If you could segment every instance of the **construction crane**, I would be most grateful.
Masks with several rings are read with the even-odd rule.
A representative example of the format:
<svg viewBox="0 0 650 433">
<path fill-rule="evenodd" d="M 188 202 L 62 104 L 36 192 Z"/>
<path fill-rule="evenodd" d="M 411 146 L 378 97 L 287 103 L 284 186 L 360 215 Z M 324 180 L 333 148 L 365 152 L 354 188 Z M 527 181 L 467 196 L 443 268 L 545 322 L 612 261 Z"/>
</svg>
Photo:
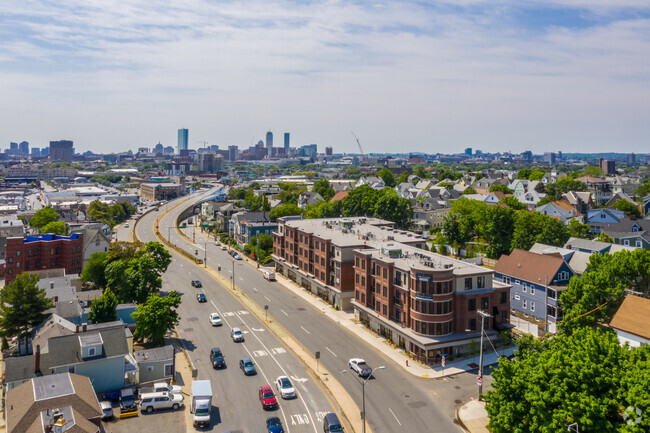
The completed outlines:
<svg viewBox="0 0 650 433">
<path fill-rule="evenodd" d="M 363 160 L 363 164 L 367 162 L 359 140 L 358 138 L 352 130 L 351 132 L 352 134 L 356 140 L 357 144 L 361 154 Z"/>
<path fill-rule="evenodd" d="M 206 141 L 197 141 L 197 143 L 202 144 L 203 144 L 204 148 L 204 150 L 207 146 L 208 142 Z"/>
</svg>

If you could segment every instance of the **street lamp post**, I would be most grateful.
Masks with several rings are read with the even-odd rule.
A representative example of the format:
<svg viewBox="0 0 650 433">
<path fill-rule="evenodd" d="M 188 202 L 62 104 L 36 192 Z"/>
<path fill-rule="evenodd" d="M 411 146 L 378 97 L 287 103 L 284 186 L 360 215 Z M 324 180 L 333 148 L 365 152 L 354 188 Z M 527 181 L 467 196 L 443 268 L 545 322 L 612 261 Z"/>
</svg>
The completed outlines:
<svg viewBox="0 0 650 433">
<path fill-rule="evenodd" d="M 483 383 L 482 372 L 483 374 L 483 339 L 485 331 L 484 330 L 485 319 L 493 316 L 488 314 L 481 310 L 478 310 L 477 313 L 481 320 L 481 325 L 480 348 L 479 366 L 478 379 L 478 395 L 478 400 L 480 401 L 482 393 Z"/>
<path fill-rule="evenodd" d="M 204 268 L 208 267 L 207 266 L 207 248 L 208 242 L 206 241 L 204 245 Z"/>
<path fill-rule="evenodd" d="M 366 419 L 365 396 L 365 386 L 376 370 L 381 370 L 385 369 L 385 366 L 380 366 L 375 368 L 374 368 L 365 380 L 360 380 L 358 376 L 353 372 L 349 370 L 345 369 L 340 371 L 340 373 L 350 373 L 361 386 L 362 388 L 362 409 L 361 416 L 363 424 L 363 433 L 366 433 Z"/>
<path fill-rule="evenodd" d="M 232 289 L 234 292 L 234 288 L 235 270 L 235 262 L 236 261 L 232 260 Z"/>
</svg>

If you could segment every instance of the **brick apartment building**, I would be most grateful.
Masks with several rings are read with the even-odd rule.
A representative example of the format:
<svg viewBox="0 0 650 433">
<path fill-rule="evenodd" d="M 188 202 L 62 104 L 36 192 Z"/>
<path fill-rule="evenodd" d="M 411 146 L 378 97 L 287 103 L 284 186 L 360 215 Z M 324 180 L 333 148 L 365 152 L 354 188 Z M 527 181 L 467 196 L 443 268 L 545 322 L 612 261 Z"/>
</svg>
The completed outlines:
<svg viewBox="0 0 650 433">
<path fill-rule="evenodd" d="M 468 352 L 469 341 L 480 339 L 480 323 L 476 310 L 482 310 L 492 315 L 485 323 L 486 333 L 491 337 L 497 334 L 497 329 L 508 324 L 510 305 L 510 285 L 494 280 L 492 270 L 422 250 L 425 240 L 413 233 L 394 229 L 392 222 L 371 218 L 342 218 L 303 220 L 298 217 L 285 217 L 278 220 L 278 230 L 274 235 L 274 254 L 276 261 L 276 270 L 329 302 L 345 310 L 353 309 L 356 317 L 375 331 L 411 354 L 415 359 L 429 363 L 438 363 L 442 354 L 455 355 Z"/>
<path fill-rule="evenodd" d="M 73 274 L 82 272 L 83 254 L 83 234 L 73 234 L 69 236 L 47 235 L 20 237 L 11 237 L 7 239 L 6 256 L 6 265 L 5 282 L 8 283 L 14 280 L 20 273 L 25 272 L 61 268 L 65 269 L 67 274 Z"/>
</svg>

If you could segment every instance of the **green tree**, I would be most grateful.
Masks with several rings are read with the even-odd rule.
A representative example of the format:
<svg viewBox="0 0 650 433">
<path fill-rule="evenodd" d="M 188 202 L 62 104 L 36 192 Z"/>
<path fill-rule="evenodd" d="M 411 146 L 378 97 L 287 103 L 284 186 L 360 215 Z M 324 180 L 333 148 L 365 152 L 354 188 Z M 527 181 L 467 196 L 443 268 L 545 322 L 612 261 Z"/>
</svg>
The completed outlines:
<svg viewBox="0 0 650 433">
<path fill-rule="evenodd" d="M 395 178 L 392 172 L 385 167 L 383 168 L 377 172 L 377 176 L 382 179 L 386 187 L 393 188 L 396 184 Z"/>
<path fill-rule="evenodd" d="M 118 300 L 114 293 L 109 289 L 107 288 L 99 298 L 92 301 L 90 310 L 88 316 L 88 321 L 91 323 L 102 323 L 116 321 L 118 317 L 116 310 L 118 304 Z"/>
<path fill-rule="evenodd" d="M 627 200 L 621 199 L 616 202 L 613 206 L 616 209 L 622 211 L 627 215 L 634 218 L 639 219 L 641 218 L 641 214 L 638 207 L 632 203 Z"/>
<path fill-rule="evenodd" d="M 647 180 L 635 190 L 635 196 L 638 198 L 643 198 L 649 195 L 650 195 L 650 181 Z"/>
<path fill-rule="evenodd" d="M 44 289 L 40 289 L 37 285 L 39 279 L 38 275 L 33 274 L 21 273 L 15 280 L 11 282 L 0 291 L 0 336 L 7 337 L 18 336 L 21 340 L 26 339 L 30 336 L 31 330 L 37 325 L 44 321 L 47 316 L 45 312 L 49 309 L 53 307 L 52 301 L 46 297 L 46 293 Z"/>
<path fill-rule="evenodd" d="M 158 293 L 152 293 L 147 297 L 146 301 L 138 305 L 132 316 L 136 324 L 134 336 L 141 340 L 147 339 L 155 345 L 159 346 L 164 344 L 164 336 L 169 330 L 173 330 L 178 323 L 179 319 L 176 309 L 180 306 L 181 299 L 176 291 L 172 291 L 166 296 L 162 296 Z"/>
<path fill-rule="evenodd" d="M 650 295 L 650 250 L 636 249 L 632 251 L 625 250 L 612 254 L 601 255 L 591 254 L 587 271 L 579 278 L 575 277 L 571 279 L 567 288 L 560 296 L 560 301 L 564 314 L 564 319 L 559 325 L 562 331 L 569 333 L 582 326 L 587 326 L 599 321 L 608 322 L 613 316 L 622 302 L 628 289 L 640 292 L 645 295 Z M 590 314 L 584 315 L 606 303 L 608 304 Z"/>
<path fill-rule="evenodd" d="M 477 191 L 474 189 L 470 187 L 469 187 L 465 189 L 462 194 L 463 195 L 477 194 Z"/>
<path fill-rule="evenodd" d="M 515 211 L 506 207 L 493 206 L 489 208 L 486 214 L 485 225 L 485 236 L 489 246 L 487 250 L 487 254 L 489 258 L 497 259 L 503 254 L 510 253 L 516 215 Z"/>
<path fill-rule="evenodd" d="M 522 211 L 517 213 L 514 229 L 512 248 L 516 248 L 528 250 L 537 242 L 555 246 L 562 246 L 569 239 L 569 234 L 565 225 L 560 221 L 543 214 L 536 212 L 526 212 Z"/>
<path fill-rule="evenodd" d="M 58 218 L 58 213 L 51 207 L 46 207 L 37 211 L 34 215 L 29 222 L 32 227 L 40 229 L 48 224 L 57 220 Z"/>
<path fill-rule="evenodd" d="M 602 176 L 603 174 L 602 170 L 599 167 L 595 166 L 587 166 L 583 171 L 583 175 L 585 176 L 598 177 Z"/>
<path fill-rule="evenodd" d="M 335 194 L 335 190 L 331 186 L 327 179 L 320 179 L 314 183 L 312 191 L 319 193 L 324 200 L 325 201 L 329 201 Z"/>
<path fill-rule="evenodd" d="M 534 341 L 529 337 L 522 339 L 516 352 L 516 362 L 501 358 L 498 369 L 493 372 L 493 390 L 486 392 L 486 407 L 490 420 L 488 427 L 492 433 L 557 432 L 566 431 L 568 424 L 577 423 L 581 426 L 581 431 L 600 432 L 639 432 L 648 431 L 650 419 L 643 420 L 641 425 L 634 427 L 627 426 L 621 416 L 621 408 L 633 403 L 647 408 L 648 389 L 642 389 L 634 383 L 648 384 L 647 366 L 650 359 L 648 348 L 630 350 L 620 345 L 614 332 L 581 328 L 572 335 L 562 334 L 544 341 Z M 635 361 L 640 368 L 634 368 L 631 363 Z"/>
<path fill-rule="evenodd" d="M 489 192 L 502 192 L 505 194 L 512 194 L 512 192 L 506 185 L 502 184 L 495 184 L 490 187 Z"/>
<path fill-rule="evenodd" d="M 276 221 L 279 218 L 286 216 L 297 215 L 301 215 L 302 211 L 297 205 L 298 204 L 289 203 L 277 206 L 269 212 L 269 217 L 272 221 Z"/>
<path fill-rule="evenodd" d="M 563 246 L 570 237 L 566 226 L 562 221 L 553 218 L 547 217 L 544 221 L 543 227 L 541 232 L 536 239 L 536 242 L 542 243 L 548 245 L 558 246 Z"/>
<path fill-rule="evenodd" d="M 551 202 L 555 201 L 555 197 L 552 195 L 548 195 L 545 197 L 541 198 L 537 204 L 538 207 Z"/>
<path fill-rule="evenodd" d="M 500 203 L 504 203 L 505 204 L 510 208 L 516 210 L 522 210 L 526 208 L 526 205 L 515 198 L 515 197 L 511 196 L 507 196 L 500 200 Z"/>
<path fill-rule="evenodd" d="M 587 187 L 585 183 L 575 180 L 567 176 L 558 178 L 556 182 L 547 184 L 546 187 L 546 191 L 549 197 L 556 200 L 560 199 L 562 195 L 571 191 L 586 191 Z"/>
<path fill-rule="evenodd" d="M 420 166 L 415 171 L 415 175 L 422 179 L 431 178 L 432 176 L 431 174 L 424 169 L 424 167 Z"/>
<path fill-rule="evenodd" d="M 573 237 L 585 239 L 590 239 L 590 228 L 588 225 L 581 223 L 575 218 L 571 219 L 567 227 L 567 230 L 570 237 Z"/>
<path fill-rule="evenodd" d="M 47 224 L 41 228 L 41 233 L 52 233 L 58 235 L 68 235 L 68 228 L 64 221 L 54 221 Z"/>
<path fill-rule="evenodd" d="M 413 214 L 411 203 L 408 199 L 398 197 L 395 191 L 391 191 L 390 193 L 385 193 L 377 202 L 374 216 L 394 222 L 398 228 L 404 229 L 409 227 Z"/>
<path fill-rule="evenodd" d="M 398 184 L 403 183 L 409 182 L 408 181 L 409 173 L 406 171 L 404 171 L 400 176 L 397 182 Z"/>
<path fill-rule="evenodd" d="M 362 185 L 362 186 L 352 189 L 344 200 L 342 206 L 343 216 L 370 216 L 374 214 L 376 202 L 382 193 L 367 185 Z"/>
<path fill-rule="evenodd" d="M 522 169 L 518 171 L 517 175 L 517 179 L 522 179 L 526 180 L 529 179 L 530 175 L 531 175 L 532 171 L 531 169 Z"/>
<path fill-rule="evenodd" d="M 108 256 L 108 252 L 98 252 L 91 255 L 81 274 L 81 279 L 83 282 L 90 283 L 96 288 L 105 288 L 107 283 L 105 274 Z"/>
<path fill-rule="evenodd" d="M 534 181 L 538 181 L 542 179 L 543 178 L 546 171 L 542 169 L 536 169 L 532 170 L 528 178 L 529 180 Z"/>
</svg>

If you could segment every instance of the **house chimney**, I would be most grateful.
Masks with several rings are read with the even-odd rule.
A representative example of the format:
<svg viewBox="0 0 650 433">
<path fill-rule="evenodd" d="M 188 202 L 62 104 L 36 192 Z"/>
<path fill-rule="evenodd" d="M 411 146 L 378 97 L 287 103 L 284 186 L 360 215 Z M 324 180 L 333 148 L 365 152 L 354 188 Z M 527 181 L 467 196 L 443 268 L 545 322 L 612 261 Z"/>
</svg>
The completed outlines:
<svg viewBox="0 0 650 433">
<path fill-rule="evenodd" d="M 85 322 L 82 326 L 82 332 L 86 332 L 87 328 L 87 324 Z"/>
<path fill-rule="evenodd" d="M 36 373 L 40 372 L 40 345 L 36 345 L 36 350 L 34 354 L 34 372 Z"/>
<path fill-rule="evenodd" d="M 79 324 L 76 324 L 75 333 L 79 333 Z"/>
</svg>

